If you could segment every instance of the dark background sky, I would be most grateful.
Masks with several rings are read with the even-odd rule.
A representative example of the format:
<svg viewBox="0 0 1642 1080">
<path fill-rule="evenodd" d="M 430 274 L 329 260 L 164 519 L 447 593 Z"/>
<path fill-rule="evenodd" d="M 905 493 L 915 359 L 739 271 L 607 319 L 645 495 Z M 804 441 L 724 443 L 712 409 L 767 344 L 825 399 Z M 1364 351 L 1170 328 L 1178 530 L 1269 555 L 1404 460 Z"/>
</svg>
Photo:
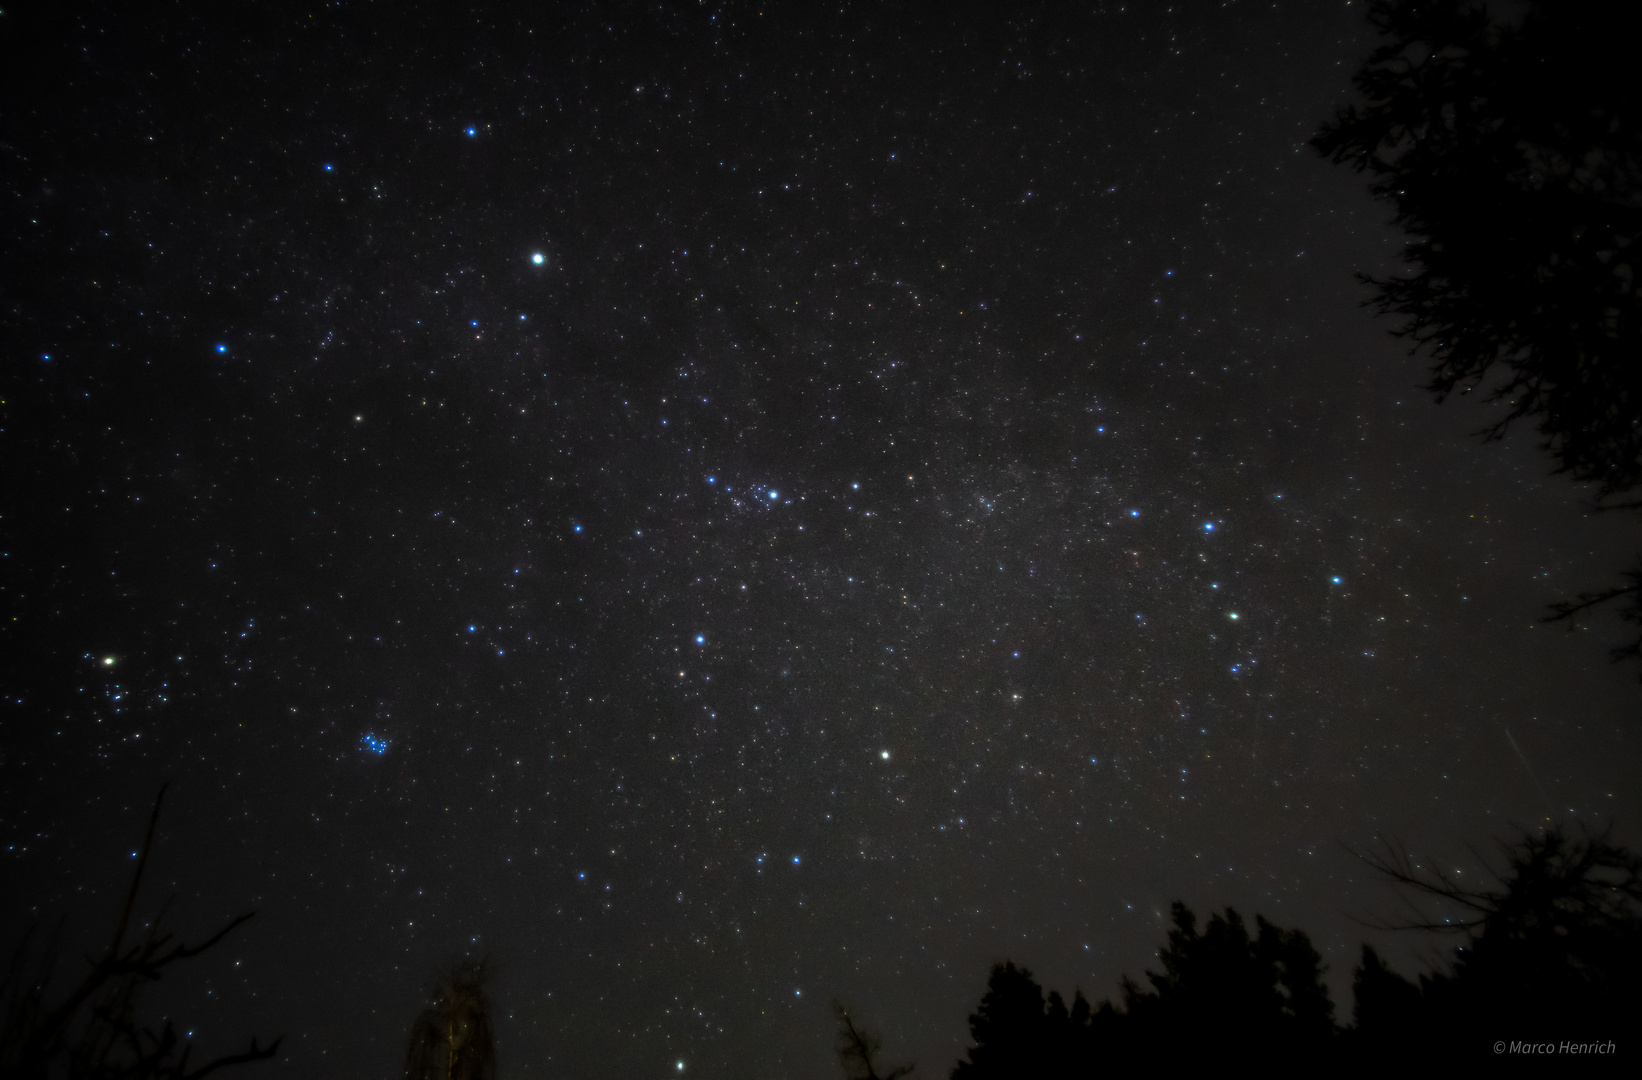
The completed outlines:
<svg viewBox="0 0 1642 1080">
<path fill-rule="evenodd" d="M 852 1000 L 898 1058 L 943 1076 L 995 958 L 1028 963 L 1049 985 L 1102 997 L 1154 959 L 1170 900 L 1257 912 L 1313 933 L 1345 1017 L 1361 917 L 1394 911 L 1394 896 L 1343 848 L 1394 835 L 1424 862 L 1475 877 L 1492 840 L 1547 819 L 1638 826 L 1637 672 L 1606 661 L 1623 630 L 1607 615 L 1575 634 L 1536 625 L 1547 601 L 1609 582 L 1631 554 L 1632 522 L 1591 518 L 1525 436 L 1486 446 L 1468 436 L 1493 414 L 1469 399 L 1436 408 L 1351 272 L 1394 270 L 1400 242 L 1357 178 L 1304 147 L 1372 45 L 1357 3 L 1046 5 L 726 5 L 201 7 L 5 13 L 3 431 L 4 710 L 0 719 L 0 918 L 104 932 L 158 783 L 174 779 L 147 904 L 195 935 L 246 907 L 258 918 L 151 1000 L 211 1048 L 284 1032 L 281 1075 L 391 1076 L 428 978 L 457 956 L 493 957 L 505 1076 L 832 1076 L 830 999 Z M 1390 954 L 1410 971 L 1438 945 L 1398 938 Z"/>
</svg>

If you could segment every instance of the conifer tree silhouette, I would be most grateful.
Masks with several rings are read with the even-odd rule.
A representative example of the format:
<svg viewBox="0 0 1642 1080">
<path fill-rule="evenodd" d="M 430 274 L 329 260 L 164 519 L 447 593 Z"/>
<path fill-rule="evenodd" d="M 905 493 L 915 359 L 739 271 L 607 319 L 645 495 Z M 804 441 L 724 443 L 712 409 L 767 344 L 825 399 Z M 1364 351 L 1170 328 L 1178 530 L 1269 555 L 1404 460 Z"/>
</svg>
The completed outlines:
<svg viewBox="0 0 1642 1080">
<path fill-rule="evenodd" d="M 1510 6 L 1474 0 L 1369 0 L 1368 18 L 1386 39 L 1353 78 L 1364 102 L 1341 109 L 1312 142 L 1322 155 L 1370 174 L 1373 195 L 1394 205 L 1396 222 L 1408 233 L 1407 276 L 1371 279 L 1378 310 L 1404 317 L 1398 333 L 1435 360 L 1430 387 L 1438 399 L 1482 387 L 1510 407 L 1484 434 L 1497 439 L 1516 420 L 1533 421 L 1558 470 L 1599 485 L 1599 506 L 1636 508 L 1625 496 L 1642 483 L 1642 298 L 1636 264 L 1642 232 L 1642 81 L 1635 78 L 1631 39 L 1618 28 L 1625 5 L 1605 0 L 1528 0 L 1519 23 L 1500 17 Z M 1626 573 L 1625 583 L 1553 606 L 1551 619 L 1570 619 L 1593 605 L 1627 596 L 1623 617 L 1642 624 L 1642 568 Z M 1614 653 L 1642 658 L 1642 636 Z"/>
<path fill-rule="evenodd" d="M 1048 1025 L 1044 993 L 1029 971 L 1006 961 L 993 966 L 987 989 L 976 1012 L 969 1017 L 969 1026 L 974 1045 L 952 1071 L 952 1080 L 988 1080 L 1040 1074 L 1046 1066 Z"/>
<path fill-rule="evenodd" d="M 1240 915 L 1231 909 L 1211 917 L 1201 935 L 1191 910 L 1178 901 L 1172 908 L 1174 927 L 1160 956 L 1163 972 L 1147 972 L 1150 990 L 1125 977 L 1122 984 L 1125 1007 L 1131 1026 L 1130 1038 L 1140 1043 L 1177 1038 L 1189 1031 L 1204 1055 L 1237 1054 L 1283 1055 L 1322 1048 L 1334 1034 L 1333 1006 L 1322 978 L 1323 964 L 1306 934 L 1298 930 L 1285 930 L 1257 916 L 1258 936 L 1251 939 Z"/>
<path fill-rule="evenodd" d="M 1412 1048 L 1426 1053 L 1437 1038 L 1424 1008 L 1420 987 L 1389 968 L 1372 945 L 1364 944 L 1353 981 L 1353 1027 L 1346 1035 L 1346 1041 L 1355 1053 L 1383 1061 L 1388 1058 L 1404 1059 Z"/>
</svg>

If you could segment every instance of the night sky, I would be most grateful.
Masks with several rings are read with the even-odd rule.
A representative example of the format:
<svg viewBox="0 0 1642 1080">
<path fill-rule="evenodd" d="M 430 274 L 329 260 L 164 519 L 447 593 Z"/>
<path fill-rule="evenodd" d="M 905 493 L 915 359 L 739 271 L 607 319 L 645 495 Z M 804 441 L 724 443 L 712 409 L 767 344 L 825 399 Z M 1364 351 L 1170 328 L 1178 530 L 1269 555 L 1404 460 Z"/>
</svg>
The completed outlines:
<svg viewBox="0 0 1642 1080">
<path fill-rule="evenodd" d="M 1353 920 L 1395 912 L 1395 895 L 1346 850 L 1393 835 L 1424 861 L 1475 877 L 1494 840 L 1547 820 L 1642 825 L 1637 670 L 1608 662 L 1625 631 L 1609 613 L 1573 633 L 1539 624 L 1546 602 L 1611 583 L 1633 554 L 1634 521 L 1584 514 L 1591 493 L 1555 476 L 1527 430 L 1492 445 L 1471 436 L 1498 413 L 1469 397 L 1438 406 L 1352 272 L 1395 272 L 1402 241 L 1358 177 L 1305 146 L 1373 44 L 1359 2 L 1028 5 L 397 5 L 116 6 L 2 15 L 3 379 L 0 440 L 4 679 L 0 737 L 0 911 L 9 947 L 31 921 L 105 935 L 158 785 L 173 780 L 143 909 L 197 938 L 242 909 L 258 917 L 148 999 L 212 1051 L 284 1033 L 280 1060 L 253 1075 L 391 1077 L 430 978 L 459 957 L 492 957 L 503 1076 L 833 1077 L 831 999 L 851 1001 L 894 1058 L 944 1076 L 995 959 L 1027 963 L 1047 985 L 1103 998 L 1155 960 L 1171 900 L 1261 913 L 1314 935 L 1344 1020 L 1358 942 L 1389 941 L 1394 964 L 1413 972 L 1443 943 L 1378 935 Z"/>
</svg>

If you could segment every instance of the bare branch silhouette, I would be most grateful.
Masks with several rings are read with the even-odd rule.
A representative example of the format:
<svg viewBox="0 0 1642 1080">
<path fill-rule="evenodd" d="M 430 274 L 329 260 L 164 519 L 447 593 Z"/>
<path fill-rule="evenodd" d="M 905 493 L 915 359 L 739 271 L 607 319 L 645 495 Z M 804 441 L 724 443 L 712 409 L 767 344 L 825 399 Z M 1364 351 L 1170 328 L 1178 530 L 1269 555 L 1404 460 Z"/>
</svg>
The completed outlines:
<svg viewBox="0 0 1642 1080">
<path fill-rule="evenodd" d="M 882 1074 L 878 1073 L 876 1059 L 881 1050 L 881 1038 L 857 1027 L 851 1012 L 842 1002 L 834 1001 L 833 1008 L 839 1025 L 836 1051 L 847 1080 L 897 1080 L 912 1074 L 915 1064 L 897 1066 Z"/>
<path fill-rule="evenodd" d="M 192 945 L 179 941 L 155 919 L 140 941 L 126 945 L 154 841 L 168 783 L 157 794 L 129 886 L 105 952 L 87 959 L 90 969 L 59 1002 L 48 1006 L 46 997 L 56 961 L 55 936 L 33 971 L 29 972 L 28 947 L 32 932 L 26 934 L 15 952 L 0 992 L 6 1003 L 4 1026 L 0 1031 L 0 1074 L 25 1078 L 53 1076 L 65 1062 L 70 1075 L 107 1080 L 196 1080 L 220 1069 L 274 1057 L 281 1039 L 264 1048 L 254 1037 L 247 1051 L 218 1057 L 190 1070 L 192 1044 L 179 1038 L 171 1021 L 166 1020 L 158 1030 L 140 1026 L 135 1018 L 135 998 L 143 985 L 159 981 L 170 966 L 209 951 L 252 917 L 250 913 L 237 916 L 204 941 Z"/>
</svg>

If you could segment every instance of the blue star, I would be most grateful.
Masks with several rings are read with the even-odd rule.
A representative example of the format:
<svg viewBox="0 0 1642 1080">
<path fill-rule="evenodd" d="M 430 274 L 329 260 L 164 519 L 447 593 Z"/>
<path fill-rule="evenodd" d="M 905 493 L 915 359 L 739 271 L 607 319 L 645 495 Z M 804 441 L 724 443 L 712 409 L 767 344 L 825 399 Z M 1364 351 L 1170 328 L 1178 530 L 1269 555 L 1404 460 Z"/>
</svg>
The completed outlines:
<svg viewBox="0 0 1642 1080">
<path fill-rule="evenodd" d="M 1209 531 L 1212 532 L 1215 528 L 1214 523 L 1210 522 L 1209 523 L 1205 523 L 1204 527 L 1205 531 Z"/>
<path fill-rule="evenodd" d="M 1130 510 L 1130 516 L 1138 518 L 1140 516 L 1140 512 L 1137 510 Z"/>
<path fill-rule="evenodd" d="M 772 500 L 777 499 L 779 492 L 772 489 L 767 496 Z"/>
<path fill-rule="evenodd" d="M 475 137 L 477 133 L 476 128 L 471 126 L 466 129 L 466 134 L 471 137 Z"/>
<path fill-rule="evenodd" d="M 1339 576 L 1335 576 L 1331 578 L 1332 583 L 1337 584 L 1341 584 L 1343 579 Z"/>
<path fill-rule="evenodd" d="M 704 635 L 697 635 L 695 640 L 697 644 L 705 644 L 705 639 Z"/>
<path fill-rule="evenodd" d="M 532 255 L 532 262 L 537 265 L 543 264 L 545 260 L 544 254 L 538 252 Z"/>
<path fill-rule="evenodd" d="M 228 350 L 227 344 L 220 343 L 215 346 L 217 352 L 220 354 L 225 354 Z"/>
</svg>

